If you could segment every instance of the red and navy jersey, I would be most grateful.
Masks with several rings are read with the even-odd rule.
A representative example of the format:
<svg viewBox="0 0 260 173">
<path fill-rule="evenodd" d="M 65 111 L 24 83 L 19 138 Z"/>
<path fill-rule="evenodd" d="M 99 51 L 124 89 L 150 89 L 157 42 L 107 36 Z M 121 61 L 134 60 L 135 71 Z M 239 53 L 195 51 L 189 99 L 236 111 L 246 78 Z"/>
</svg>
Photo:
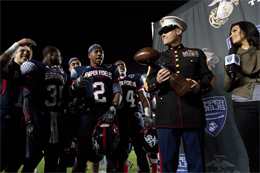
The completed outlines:
<svg viewBox="0 0 260 173">
<path fill-rule="evenodd" d="M 143 76 L 140 74 L 131 74 L 124 77 L 120 77 L 120 81 L 119 82 L 121 86 L 123 93 L 123 98 L 120 107 L 120 109 L 127 110 L 141 111 L 139 109 L 138 101 L 137 97 L 138 91 L 144 90 L 144 83 Z"/>
<path fill-rule="evenodd" d="M 114 98 L 114 95 L 118 93 L 122 94 L 122 92 L 121 88 L 119 84 L 119 73 L 118 66 L 110 64 L 104 65 L 106 64 L 95 67 L 94 67 L 90 65 L 83 66 L 79 66 L 72 69 L 71 74 L 71 78 L 73 82 L 80 76 L 81 76 L 83 72 L 87 72 L 84 75 L 90 77 L 91 79 L 87 85 L 86 84 L 84 95 L 85 93 L 85 100 L 86 104 L 94 106 L 99 106 L 103 105 L 104 106 L 111 105 L 112 102 Z"/>
<path fill-rule="evenodd" d="M 17 107 L 23 108 L 22 107 L 22 92 L 23 78 L 21 74 L 20 67 L 18 64 L 13 61 L 8 65 L 8 72 L 5 74 L 1 76 L 1 86 L 0 84 L 1 97 L 0 101 L 1 105 L 0 109 L 3 110 L 10 112 L 8 111 L 16 111 L 12 108 Z"/>
<path fill-rule="evenodd" d="M 21 69 L 22 75 L 26 78 L 24 86 L 24 97 L 30 99 L 32 99 L 32 103 L 34 104 L 34 109 L 38 110 L 40 112 L 48 111 L 59 112 L 60 110 L 60 104 L 62 97 L 62 90 L 64 85 L 66 81 L 67 75 L 60 67 L 55 67 L 55 69 L 52 69 L 51 67 L 44 63 L 38 61 L 32 60 L 25 62 L 21 65 Z"/>
</svg>

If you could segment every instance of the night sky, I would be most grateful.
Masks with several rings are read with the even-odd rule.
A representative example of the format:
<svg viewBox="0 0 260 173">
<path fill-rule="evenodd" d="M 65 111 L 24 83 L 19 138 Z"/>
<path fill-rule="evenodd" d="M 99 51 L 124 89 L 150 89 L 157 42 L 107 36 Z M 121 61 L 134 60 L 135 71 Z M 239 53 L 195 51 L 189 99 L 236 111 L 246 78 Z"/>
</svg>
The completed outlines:
<svg viewBox="0 0 260 173">
<path fill-rule="evenodd" d="M 24 38 L 31 38 L 37 43 L 37 47 L 33 47 L 33 59 L 42 61 L 42 53 L 43 48 L 49 45 L 57 47 L 60 51 L 63 58 L 62 66 L 67 73 L 68 61 L 71 57 L 77 57 L 81 60 L 83 65 L 89 64 L 89 60 L 87 56 L 87 51 L 90 45 L 96 43 L 101 45 L 105 53 L 105 58 L 103 63 L 107 64 L 112 63 L 119 59 L 125 61 L 128 69 L 128 73 L 146 73 L 148 67 L 139 65 L 133 58 L 134 54 L 140 49 L 144 47 L 152 47 L 152 41 L 151 22 L 156 22 L 188 1 L 73 1 L 1 1 L 1 53 L 10 47 L 14 42 Z"/>
</svg>

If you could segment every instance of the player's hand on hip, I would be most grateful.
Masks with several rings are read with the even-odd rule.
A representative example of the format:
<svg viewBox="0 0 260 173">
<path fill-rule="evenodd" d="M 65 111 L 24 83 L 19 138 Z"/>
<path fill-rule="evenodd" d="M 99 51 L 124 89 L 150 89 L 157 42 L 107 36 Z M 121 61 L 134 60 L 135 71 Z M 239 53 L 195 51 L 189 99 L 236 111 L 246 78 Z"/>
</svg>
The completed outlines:
<svg viewBox="0 0 260 173">
<path fill-rule="evenodd" d="M 103 119 L 104 122 L 109 123 L 113 123 L 115 114 L 116 114 L 116 108 L 113 106 L 111 106 L 103 115 L 103 116 L 98 119 Z"/>
<path fill-rule="evenodd" d="M 80 76 L 76 79 L 77 80 L 72 83 L 72 88 L 74 89 L 85 88 L 85 86 L 90 82 L 88 81 L 92 78 L 85 76 L 86 71 L 85 73 L 85 71 L 80 75 L 82 76 Z"/>
<path fill-rule="evenodd" d="M 171 74 L 169 70 L 165 68 L 162 68 L 162 70 L 161 68 L 157 74 L 156 80 L 159 84 L 160 83 L 164 82 L 170 79 L 171 78 L 170 74 Z"/>
</svg>

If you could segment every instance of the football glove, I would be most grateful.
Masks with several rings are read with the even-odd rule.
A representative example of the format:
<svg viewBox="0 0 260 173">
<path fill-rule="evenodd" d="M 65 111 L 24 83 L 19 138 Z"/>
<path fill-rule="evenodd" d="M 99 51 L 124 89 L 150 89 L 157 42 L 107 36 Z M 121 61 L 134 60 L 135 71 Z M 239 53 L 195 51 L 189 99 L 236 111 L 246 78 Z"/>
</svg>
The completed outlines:
<svg viewBox="0 0 260 173">
<path fill-rule="evenodd" d="M 26 122 L 26 128 L 27 138 L 30 140 L 36 140 L 39 136 L 39 135 L 36 129 L 35 125 L 32 120 L 30 120 Z"/>
<path fill-rule="evenodd" d="M 115 114 L 116 114 L 116 110 L 115 106 L 111 106 L 104 114 L 103 116 L 98 119 L 103 119 L 104 122 L 109 123 L 113 123 Z"/>
<path fill-rule="evenodd" d="M 85 86 L 90 82 L 88 81 L 92 78 L 85 76 L 84 76 L 86 72 L 85 71 L 80 75 L 82 76 L 80 76 L 76 79 L 77 80 L 73 82 L 72 85 L 72 89 L 75 90 L 81 88 L 85 88 Z"/>
<path fill-rule="evenodd" d="M 145 127 L 153 127 L 154 125 L 154 123 L 151 117 L 147 116 L 145 116 L 144 118 L 143 116 L 144 126 Z"/>
</svg>

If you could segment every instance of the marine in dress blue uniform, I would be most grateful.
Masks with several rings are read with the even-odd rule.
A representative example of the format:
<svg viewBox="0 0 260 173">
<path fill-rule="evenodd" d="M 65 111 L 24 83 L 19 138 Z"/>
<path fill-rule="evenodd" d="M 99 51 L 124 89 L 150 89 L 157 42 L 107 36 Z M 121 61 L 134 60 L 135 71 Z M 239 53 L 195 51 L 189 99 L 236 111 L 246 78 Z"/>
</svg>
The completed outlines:
<svg viewBox="0 0 260 173">
<path fill-rule="evenodd" d="M 179 151 L 180 142 L 182 137 L 184 145 L 184 149 L 189 172 L 205 172 L 204 153 L 204 141 L 205 133 L 204 129 L 206 125 L 204 107 L 200 96 L 207 93 L 212 90 L 215 82 L 215 78 L 208 66 L 206 57 L 201 49 L 184 47 L 181 43 L 182 33 L 186 30 L 187 26 L 183 20 L 175 16 L 165 16 L 160 22 L 162 28 L 159 32 L 165 45 L 169 45 L 169 49 L 160 53 L 159 61 L 168 69 L 157 70 L 152 67 L 149 67 L 147 77 L 147 88 L 149 92 L 158 91 L 156 99 L 156 110 L 155 125 L 158 130 L 160 161 L 160 172 L 176 172 L 178 167 Z M 169 71 L 175 73 L 191 80 L 194 82 L 189 91 L 182 97 L 178 96 L 176 91 L 171 88 L 168 81 L 170 73 Z"/>
</svg>

